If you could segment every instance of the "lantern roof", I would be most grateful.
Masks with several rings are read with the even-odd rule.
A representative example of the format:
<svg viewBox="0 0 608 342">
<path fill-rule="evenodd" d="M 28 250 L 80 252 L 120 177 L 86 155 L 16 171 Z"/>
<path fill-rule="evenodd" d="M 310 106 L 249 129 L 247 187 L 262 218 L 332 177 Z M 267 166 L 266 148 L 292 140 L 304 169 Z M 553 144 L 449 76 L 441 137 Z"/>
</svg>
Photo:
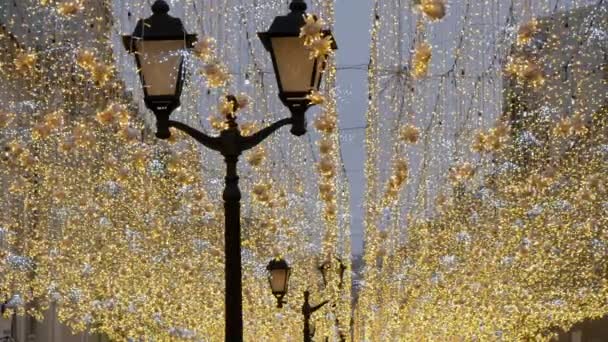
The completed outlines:
<svg viewBox="0 0 608 342">
<path fill-rule="evenodd" d="M 294 0 L 290 5 L 291 12 L 283 16 L 277 16 L 274 20 L 267 32 L 259 32 L 258 35 L 267 51 L 270 51 L 272 47 L 270 40 L 271 37 L 299 37 L 301 27 L 305 25 L 305 18 L 307 6 L 303 0 Z M 323 32 L 324 36 L 332 35 L 331 31 L 325 29 Z M 332 49 L 337 50 L 337 45 L 334 39 L 332 42 Z"/>
<path fill-rule="evenodd" d="M 268 272 L 269 271 L 283 269 L 290 269 L 290 268 L 285 260 L 281 258 L 273 258 L 269 263 L 267 267 Z"/>
<path fill-rule="evenodd" d="M 126 49 L 132 54 L 135 49 L 134 39 L 153 40 L 186 40 L 186 48 L 192 48 L 196 39 L 196 35 L 187 33 L 180 18 L 173 17 L 168 14 L 170 7 L 164 0 L 157 0 L 152 6 L 153 15 L 145 19 L 140 19 L 137 23 L 132 36 L 123 36 L 123 43 Z"/>
</svg>

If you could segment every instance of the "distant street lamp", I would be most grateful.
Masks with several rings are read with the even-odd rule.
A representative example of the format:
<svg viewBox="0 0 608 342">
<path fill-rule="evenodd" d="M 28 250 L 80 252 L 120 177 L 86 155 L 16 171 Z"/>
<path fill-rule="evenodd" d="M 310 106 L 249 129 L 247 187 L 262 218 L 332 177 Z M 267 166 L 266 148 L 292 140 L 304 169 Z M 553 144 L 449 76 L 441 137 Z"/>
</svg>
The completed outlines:
<svg viewBox="0 0 608 342">
<path fill-rule="evenodd" d="M 310 50 L 304 44 L 304 39 L 300 37 L 300 30 L 304 25 L 307 6 L 303 0 L 293 0 L 290 5 L 291 12 L 285 16 L 277 16 L 266 33 L 261 31 L 258 35 L 264 46 L 271 56 L 279 90 L 279 97 L 285 106 L 289 108 L 292 114 L 293 122 L 291 132 L 298 137 L 306 133 L 306 126 L 305 113 L 312 103 L 306 97 L 313 90 L 319 91 L 323 73 L 326 67 L 326 55 L 310 59 Z M 323 37 L 329 36 L 333 37 L 331 31 L 326 30 L 321 32 Z M 332 38 L 332 49 L 337 49 L 337 45 Z"/>
<path fill-rule="evenodd" d="M 267 267 L 269 274 L 269 282 L 271 289 L 272 293 L 277 299 L 277 307 L 281 309 L 284 303 L 285 303 L 284 298 L 287 293 L 288 289 L 288 284 L 291 270 L 287 263 L 284 259 L 272 259 L 269 263 Z"/>
<path fill-rule="evenodd" d="M 164 0 L 157 0 L 152 6 L 153 15 L 138 22 L 132 35 L 122 37 L 127 52 L 134 53 L 143 88 L 146 106 L 155 114 L 157 121 L 157 138 L 168 139 L 171 134 L 168 127 L 173 127 L 186 133 L 206 147 L 223 154 L 226 165 L 225 187 L 223 194 L 225 219 L 225 342 L 243 342 L 241 246 L 240 205 L 241 194 L 238 184 L 237 164 L 239 156 L 245 151 L 257 146 L 280 127 L 292 124 L 291 134 L 300 136 L 306 133 L 305 111 L 313 104 L 305 97 L 310 91 L 319 89 L 322 73 L 325 68 L 325 57 L 311 60 L 301 38 L 297 37 L 300 28 L 304 23 L 303 17 L 306 6 L 302 0 L 293 0 L 290 7 L 292 11 L 289 15 L 275 18 L 270 31 L 259 36 L 271 54 L 280 90 L 280 98 L 291 111 L 292 116 L 278 121 L 250 136 L 242 136 L 234 115 L 226 115 L 226 128 L 216 137 L 212 137 L 183 123 L 169 120 L 171 113 L 179 106 L 185 73 L 183 61 L 183 51 L 192 48 L 197 36 L 186 33 L 180 19 L 168 16 L 169 6 Z M 234 110 L 239 109 L 235 97 L 230 95 L 225 99 L 232 103 Z"/>
<path fill-rule="evenodd" d="M 320 264 L 317 268 L 321 274 L 324 286 L 327 286 L 329 277 L 329 273 L 331 269 L 331 261 L 325 261 Z M 347 267 L 340 258 L 336 257 L 336 261 L 338 262 L 339 267 L 336 272 L 339 277 L 339 282 L 338 287 L 342 289 L 344 278 L 344 274 L 347 269 Z"/>
<path fill-rule="evenodd" d="M 287 294 L 288 288 L 288 283 L 291 270 L 287 263 L 284 259 L 272 259 L 267 266 L 269 282 L 271 289 L 273 295 L 277 298 L 278 302 L 277 307 L 281 308 L 285 302 L 284 298 Z M 304 342 L 311 342 L 314 335 L 314 331 L 311 327 L 310 321 L 312 314 L 320 309 L 330 302 L 325 300 L 317 305 L 313 306 L 309 303 L 310 291 L 304 291 L 304 302 L 302 306 L 302 312 L 304 320 L 303 325 L 303 338 Z M 318 268 L 326 281 L 325 273 L 329 268 L 329 266 L 325 267 L 325 263 Z M 346 341 L 346 338 L 343 332 L 339 332 L 339 337 L 341 342 Z M 341 276 L 346 268 L 340 261 L 340 274 Z M 336 317 L 336 326 L 339 326 L 339 321 Z"/>
</svg>

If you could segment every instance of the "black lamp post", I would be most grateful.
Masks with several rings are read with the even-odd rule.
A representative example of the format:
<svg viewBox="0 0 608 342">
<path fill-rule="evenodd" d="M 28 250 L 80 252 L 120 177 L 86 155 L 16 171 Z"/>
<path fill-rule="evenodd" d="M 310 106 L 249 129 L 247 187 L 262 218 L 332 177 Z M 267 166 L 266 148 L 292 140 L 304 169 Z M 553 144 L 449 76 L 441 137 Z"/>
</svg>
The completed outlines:
<svg viewBox="0 0 608 342">
<path fill-rule="evenodd" d="M 306 133 L 306 124 L 305 113 L 312 103 L 306 97 L 313 90 L 319 90 L 322 78 L 326 65 L 327 56 L 321 56 L 311 59 L 309 50 L 304 44 L 304 39 L 299 37 L 301 28 L 305 23 L 305 17 L 307 6 L 303 0 L 292 0 L 290 7 L 291 12 L 285 16 L 276 17 L 267 32 L 260 32 L 258 35 L 267 51 L 270 53 L 279 89 L 279 97 L 285 106 L 290 109 L 293 121 L 291 132 L 296 136 L 300 136 Z M 332 36 L 332 49 L 338 49 L 330 30 L 326 30 L 321 32 L 323 37 Z"/>
<path fill-rule="evenodd" d="M 314 333 L 311 329 L 310 324 L 310 319 L 313 313 L 320 309 L 330 301 L 326 300 L 322 302 L 315 306 L 310 305 L 309 301 L 310 291 L 304 291 L 304 303 L 302 307 L 302 313 L 304 317 L 303 338 L 304 342 L 311 342 L 314 335 Z"/>
<path fill-rule="evenodd" d="M 266 39 L 267 47 L 271 53 L 281 91 L 280 98 L 291 109 L 292 117 L 280 120 L 250 136 L 242 136 L 234 115 L 227 115 L 226 120 L 226 128 L 216 137 L 212 137 L 183 123 L 169 120 L 170 115 L 179 105 L 184 76 L 182 49 L 192 48 L 197 36 L 187 34 L 180 20 L 168 15 L 169 7 L 165 1 L 157 0 L 152 7 L 154 15 L 138 22 L 134 34 L 123 38 L 126 49 L 134 54 L 144 90 L 146 106 L 153 111 L 157 119 L 157 137 L 163 139 L 170 138 L 169 127 L 178 128 L 205 146 L 224 155 L 226 166 L 225 188 L 223 193 L 225 220 L 225 342 L 243 342 L 240 203 L 241 193 L 238 185 L 237 164 L 239 156 L 245 151 L 256 146 L 282 126 L 292 124 L 292 133 L 299 136 L 306 132 L 304 113 L 311 104 L 305 97 L 311 89 L 318 89 L 325 64 L 325 58 L 318 58 L 311 62 L 308 58 L 310 52 L 302 48 L 291 52 L 292 45 L 286 50 Z M 277 17 L 273 25 L 279 22 L 281 30 L 261 35 L 262 39 L 276 37 L 292 37 L 304 23 L 302 18 L 296 20 L 295 16 L 303 16 L 306 5 L 300 0 L 294 0 L 291 5 L 292 13 L 285 17 Z M 232 102 L 235 110 L 239 109 L 234 96 L 228 96 L 227 100 Z M 298 87 L 305 84 L 314 85 L 314 87 Z M 315 81 L 308 82 L 313 76 Z"/>
</svg>

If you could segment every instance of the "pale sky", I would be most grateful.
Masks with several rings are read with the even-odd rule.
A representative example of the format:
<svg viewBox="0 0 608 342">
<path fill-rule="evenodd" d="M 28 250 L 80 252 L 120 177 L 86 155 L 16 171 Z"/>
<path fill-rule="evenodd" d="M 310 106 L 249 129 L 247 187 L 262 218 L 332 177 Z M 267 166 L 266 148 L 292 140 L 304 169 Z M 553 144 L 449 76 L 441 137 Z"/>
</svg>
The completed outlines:
<svg viewBox="0 0 608 342">
<path fill-rule="evenodd" d="M 369 61 L 371 0 L 336 0 L 336 20 L 335 33 L 339 48 L 337 55 L 338 68 L 355 66 L 359 69 L 343 69 L 338 72 L 339 111 L 342 143 L 342 152 L 347 173 L 350 184 L 351 198 L 351 221 L 353 253 L 358 254 L 362 253 L 363 235 L 363 211 L 362 207 L 365 181 L 363 170 L 365 159 L 364 137 L 365 113 L 367 106 L 367 73 L 366 66 Z"/>
</svg>

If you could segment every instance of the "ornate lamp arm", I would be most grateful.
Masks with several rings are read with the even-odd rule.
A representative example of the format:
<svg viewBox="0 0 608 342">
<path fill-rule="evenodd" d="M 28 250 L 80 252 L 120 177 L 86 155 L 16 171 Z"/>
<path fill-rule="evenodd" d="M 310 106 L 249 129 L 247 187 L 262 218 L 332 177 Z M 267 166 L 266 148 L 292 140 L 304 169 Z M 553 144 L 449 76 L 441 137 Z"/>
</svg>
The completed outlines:
<svg viewBox="0 0 608 342">
<path fill-rule="evenodd" d="M 292 118 L 286 118 L 279 120 L 269 126 L 257 132 L 250 136 L 242 137 L 241 151 L 244 151 L 252 148 L 256 146 L 266 139 L 270 135 L 283 126 L 290 124 L 293 122 Z"/>
<path fill-rule="evenodd" d="M 189 135 L 203 145 L 213 150 L 217 151 L 221 151 L 221 139 L 218 137 L 212 137 L 206 134 L 183 123 L 175 121 L 169 120 L 168 125 L 169 127 L 173 127 Z"/>
<path fill-rule="evenodd" d="M 310 308 L 310 310 L 311 314 L 315 312 L 321 308 L 329 302 L 327 299 L 319 304 Z"/>
</svg>

